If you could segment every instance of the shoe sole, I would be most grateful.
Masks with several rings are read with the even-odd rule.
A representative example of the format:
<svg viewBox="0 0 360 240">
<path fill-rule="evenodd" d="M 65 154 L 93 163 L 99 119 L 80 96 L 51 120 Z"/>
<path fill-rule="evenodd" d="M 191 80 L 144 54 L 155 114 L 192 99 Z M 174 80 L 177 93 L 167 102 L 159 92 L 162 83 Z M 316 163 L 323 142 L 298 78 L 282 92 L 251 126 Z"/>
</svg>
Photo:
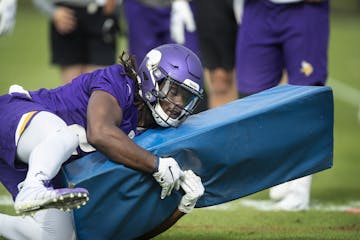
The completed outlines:
<svg viewBox="0 0 360 240">
<path fill-rule="evenodd" d="M 71 211 L 72 209 L 79 208 L 85 205 L 89 199 L 89 194 L 85 189 L 77 192 L 71 192 L 63 194 L 55 198 L 46 200 L 41 200 L 37 202 L 27 203 L 21 205 L 16 206 L 15 210 L 17 214 L 26 215 L 33 215 L 37 211 L 44 209 L 55 208 L 64 211 Z"/>
</svg>

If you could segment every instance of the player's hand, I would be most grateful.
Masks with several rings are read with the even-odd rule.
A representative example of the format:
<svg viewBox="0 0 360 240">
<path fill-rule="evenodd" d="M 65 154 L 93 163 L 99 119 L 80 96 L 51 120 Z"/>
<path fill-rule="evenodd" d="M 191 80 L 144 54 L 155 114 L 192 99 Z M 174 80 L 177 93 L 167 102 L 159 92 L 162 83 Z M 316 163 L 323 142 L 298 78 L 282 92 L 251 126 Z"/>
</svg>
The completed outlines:
<svg viewBox="0 0 360 240">
<path fill-rule="evenodd" d="M 244 5 L 244 0 L 233 0 L 233 9 L 235 18 L 238 24 L 241 24 L 242 17 L 243 13 Z"/>
<path fill-rule="evenodd" d="M 185 29 L 189 32 L 194 32 L 196 29 L 196 27 L 193 15 L 189 4 L 187 0 L 176 0 L 172 2 L 170 24 L 170 29 L 171 37 L 176 43 L 180 44 L 184 44 L 185 42 Z"/>
<path fill-rule="evenodd" d="M 153 175 L 153 176 L 158 183 L 159 183 L 162 188 L 161 195 L 161 199 L 164 199 L 165 197 L 170 195 L 173 189 L 178 190 L 179 190 L 180 186 L 180 177 L 182 176 L 182 172 L 178 164 L 175 160 L 175 159 L 170 157 L 166 158 L 159 157 L 158 159 L 158 163 L 157 164 L 158 168 Z"/>
<path fill-rule="evenodd" d="M 116 37 L 118 32 L 119 32 L 119 28 L 115 18 L 109 17 L 104 21 L 104 22 L 102 26 L 102 31 L 103 41 L 106 43 L 110 43 L 116 41 Z"/>
<path fill-rule="evenodd" d="M 114 14 L 114 13 L 116 6 L 116 0 L 106 0 L 105 5 L 103 7 L 103 11 L 104 15 L 109 16 L 113 14 Z"/>
<path fill-rule="evenodd" d="M 75 30 L 75 29 L 77 25 L 77 21 L 75 16 L 75 12 L 72 9 L 65 7 L 60 6 L 55 9 L 53 16 L 53 20 L 56 30 L 61 34 L 67 34 Z"/>
<path fill-rule="evenodd" d="M 189 170 L 188 171 L 184 171 L 183 178 L 182 176 L 181 186 L 184 191 L 185 191 L 185 195 L 182 198 L 178 207 L 178 208 L 181 212 L 188 213 L 193 210 L 195 206 L 198 199 L 204 194 L 204 190 L 205 190 L 200 177 L 193 173 L 193 171 Z"/>
<path fill-rule="evenodd" d="M 4 35 L 9 33 L 13 30 L 16 20 L 16 13 L 17 1 L 15 0 L 0 0 L 0 35 Z"/>
</svg>

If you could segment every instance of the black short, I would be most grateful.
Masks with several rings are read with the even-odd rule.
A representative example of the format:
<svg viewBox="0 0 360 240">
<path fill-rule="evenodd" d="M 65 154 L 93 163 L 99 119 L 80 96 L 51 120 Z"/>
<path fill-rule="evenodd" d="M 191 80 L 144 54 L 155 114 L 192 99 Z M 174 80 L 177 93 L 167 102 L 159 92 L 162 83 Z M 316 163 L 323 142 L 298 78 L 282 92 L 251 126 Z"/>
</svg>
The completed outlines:
<svg viewBox="0 0 360 240">
<path fill-rule="evenodd" d="M 51 34 L 51 39 L 52 63 L 64 66 L 78 64 L 101 65 L 112 65 L 116 60 L 116 53 L 118 25 L 118 17 L 112 15 L 111 17 L 103 15 L 101 7 L 93 14 L 88 13 L 87 8 L 83 7 L 77 7 L 66 5 L 68 7 L 72 9 L 76 12 L 77 24 L 77 28 L 71 33 L 64 35 L 58 34 L 52 21 L 51 24 L 50 30 Z M 109 30 L 103 25 L 108 19 L 113 19 L 109 21 L 114 21 L 114 25 Z"/>
<path fill-rule="evenodd" d="M 220 67 L 230 70 L 234 68 L 235 62 L 235 57 L 236 39 L 238 27 L 233 10 L 233 0 L 194 0 L 196 9 L 195 18 L 199 38 L 200 48 L 200 57 L 205 68 L 212 69 Z"/>
</svg>

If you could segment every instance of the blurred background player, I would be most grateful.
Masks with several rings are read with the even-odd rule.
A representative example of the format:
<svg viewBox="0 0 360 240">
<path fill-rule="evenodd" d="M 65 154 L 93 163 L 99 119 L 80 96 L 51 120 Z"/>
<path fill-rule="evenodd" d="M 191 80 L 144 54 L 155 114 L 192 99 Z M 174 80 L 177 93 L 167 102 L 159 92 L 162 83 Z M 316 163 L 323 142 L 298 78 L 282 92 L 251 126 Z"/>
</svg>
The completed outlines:
<svg viewBox="0 0 360 240">
<path fill-rule="evenodd" d="M 204 68 L 204 74 L 206 83 L 209 108 L 217 107 L 234 100 L 238 99 L 236 83 L 234 76 L 236 37 L 241 17 L 243 0 L 226 0 L 222 1 L 214 0 L 194 0 L 196 9 L 195 14 L 196 25 L 199 38 L 200 55 Z"/>
<path fill-rule="evenodd" d="M 192 3 L 185 0 L 177 0 L 173 1 L 169 0 L 124 0 L 124 9 L 127 25 L 128 23 L 128 48 L 131 53 L 135 55 L 137 59 L 143 59 L 146 53 L 151 49 L 161 44 L 174 43 L 182 44 L 193 51 L 195 53 L 199 55 L 197 35 L 195 31 L 196 27 L 193 17 L 193 11 Z"/>
<path fill-rule="evenodd" d="M 16 16 L 17 0 L 0 0 L 0 36 L 2 36 L 8 34 L 12 32 L 14 28 L 16 20 Z"/>
<path fill-rule="evenodd" d="M 12 195 L 15 202 L 14 207 L 18 214 L 34 214 L 33 219 L 0 215 L 1 234 L 10 238 L 53 239 L 72 239 L 74 235 L 71 214 L 62 212 L 55 209 L 70 211 L 86 203 L 88 196 L 87 190 L 82 188 L 59 188 L 58 173 L 62 165 L 73 155 L 72 160 L 97 150 L 116 162 L 137 170 L 151 174 L 162 188 L 160 196 L 162 199 L 170 195 L 173 189 L 179 190 L 182 181 L 191 185 L 194 180 L 195 189 L 189 189 L 182 185 L 185 192 L 184 199 L 180 202 L 179 210 L 183 213 L 191 210 L 204 191 L 200 178 L 184 174 L 174 158 L 157 156 L 140 147 L 131 140 L 138 132 L 138 126 L 144 129 L 158 127 L 177 127 L 191 114 L 202 96 L 203 89 L 202 66 L 197 56 L 187 48 L 176 44 L 158 46 L 147 54 L 137 72 L 134 59 L 124 54 L 120 59 L 121 63 L 78 76 L 70 83 L 52 90 L 45 89 L 29 92 L 17 85 L 11 87 L 8 94 L 0 96 L 0 121 L 3 127 L 0 131 L 0 135 L 3 140 L 0 144 L 0 181 Z M 65 222 L 63 227 L 58 227 L 61 222 Z M 178 213 L 177 217 L 183 216 Z M 64 102 L 68 103 L 65 107 Z"/>
<path fill-rule="evenodd" d="M 66 84 L 81 73 L 90 72 L 96 69 L 115 63 L 117 43 L 117 36 L 119 16 L 119 10 L 117 0 L 98 0 L 94 1 L 90 0 L 79 1 L 73 0 L 64 0 L 60 1 L 50 0 L 32 0 L 36 7 L 49 17 L 51 21 L 49 33 L 50 35 L 51 59 L 52 63 L 59 66 L 62 84 Z"/>
<path fill-rule="evenodd" d="M 239 94 L 245 96 L 253 94 L 275 86 L 279 84 L 285 68 L 289 84 L 320 86 L 325 85 L 327 78 L 329 27 L 329 4 L 328 0 L 251 0 L 245 1 L 243 20 L 238 35 L 236 62 L 237 82 Z M 270 197 L 277 201 L 276 208 L 284 210 L 308 210 L 310 200 L 311 176 L 307 176 L 270 189 Z"/>
<path fill-rule="evenodd" d="M 128 48 L 131 53 L 135 55 L 137 59 L 142 59 L 148 51 L 158 45 L 169 43 L 174 43 L 181 44 L 190 49 L 198 55 L 199 55 L 198 37 L 195 21 L 193 16 L 196 11 L 194 5 L 194 1 L 182 0 L 124 0 L 124 9 L 128 30 Z M 207 95 L 204 93 L 204 99 L 198 106 L 195 112 L 199 112 L 207 109 Z"/>
</svg>

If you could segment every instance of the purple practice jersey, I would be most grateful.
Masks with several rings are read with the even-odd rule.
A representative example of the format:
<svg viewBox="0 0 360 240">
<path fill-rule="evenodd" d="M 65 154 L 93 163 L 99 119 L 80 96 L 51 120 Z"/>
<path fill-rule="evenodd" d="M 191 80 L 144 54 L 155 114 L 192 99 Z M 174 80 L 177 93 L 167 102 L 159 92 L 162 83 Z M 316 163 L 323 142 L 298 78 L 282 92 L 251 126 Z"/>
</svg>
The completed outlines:
<svg viewBox="0 0 360 240">
<path fill-rule="evenodd" d="M 127 135 L 131 130 L 135 131 L 137 124 L 137 111 L 133 104 L 133 81 L 127 77 L 121 75 L 124 71 L 121 65 L 114 65 L 107 68 L 102 69 L 89 73 L 83 74 L 73 80 L 71 83 L 61 87 L 49 90 L 47 89 L 41 89 L 36 91 L 30 92 L 32 99 L 60 117 L 69 125 L 74 124 L 78 124 L 86 128 L 86 114 L 89 97 L 94 90 L 101 90 L 109 93 L 116 98 L 123 111 L 123 121 L 120 127 Z"/>
<path fill-rule="evenodd" d="M 15 134 L 19 121 L 23 114 L 34 111 L 46 111 L 54 113 L 64 120 L 68 125 L 77 124 L 86 129 L 87 125 L 86 113 L 90 96 L 93 91 L 99 90 L 107 92 L 116 98 L 123 111 L 123 119 L 119 128 L 127 134 L 136 131 L 138 111 L 133 103 L 134 97 L 134 86 L 132 80 L 123 74 L 125 69 L 120 65 L 112 65 L 112 66 L 89 73 L 81 75 L 68 84 L 54 89 L 41 89 L 30 92 L 31 99 L 24 94 L 17 93 L 0 96 L 0 122 L 1 126 L 0 133 L 0 180 L 11 193 L 15 197 L 17 193 L 17 184 L 25 178 L 27 170 L 27 165 L 19 163 L 16 159 L 16 145 Z"/>
</svg>

